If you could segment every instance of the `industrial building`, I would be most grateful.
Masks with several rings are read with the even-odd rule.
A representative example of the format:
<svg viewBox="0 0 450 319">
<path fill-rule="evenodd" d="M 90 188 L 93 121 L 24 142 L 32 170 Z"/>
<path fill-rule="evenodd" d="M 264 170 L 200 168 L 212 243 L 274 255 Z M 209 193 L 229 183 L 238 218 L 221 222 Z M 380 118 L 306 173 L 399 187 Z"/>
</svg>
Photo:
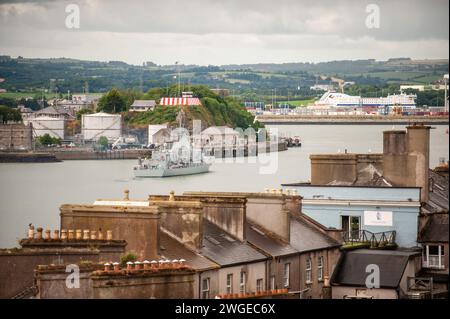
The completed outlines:
<svg viewBox="0 0 450 319">
<path fill-rule="evenodd" d="M 115 140 L 122 135 L 122 116 L 119 114 L 112 114 L 101 112 L 99 113 L 82 115 L 81 132 L 85 141 L 96 141 L 102 136 L 106 137 L 111 141 Z"/>
<path fill-rule="evenodd" d="M 65 138 L 64 130 L 65 128 L 65 121 L 64 117 L 39 116 L 40 117 L 31 117 L 23 122 L 27 124 L 31 123 L 33 128 L 33 137 L 39 137 L 48 134 L 52 137 L 63 139 Z"/>
</svg>

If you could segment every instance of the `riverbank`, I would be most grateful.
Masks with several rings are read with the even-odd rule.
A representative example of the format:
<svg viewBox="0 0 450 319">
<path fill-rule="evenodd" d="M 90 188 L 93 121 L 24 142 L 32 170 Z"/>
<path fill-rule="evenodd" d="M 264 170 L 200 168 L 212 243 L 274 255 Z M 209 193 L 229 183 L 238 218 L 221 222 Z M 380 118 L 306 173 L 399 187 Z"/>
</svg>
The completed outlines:
<svg viewBox="0 0 450 319">
<path fill-rule="evenodd" d="M 306 124 L 313 125 L 362 125 L 406 125 L 414 123 L 429 125 L 449 125 L 449 117 L 437 116 L 429 116 L 425 117 L 411 116 L 406 117 L 400 116 L 349 116 L 327 115 L 281 115 L 277 116 L 271 115 L 259 115 L 256 119 L 263 124 L 278 125 L 286 124 L 287 125 L 302 125 Z"/>
</svg>

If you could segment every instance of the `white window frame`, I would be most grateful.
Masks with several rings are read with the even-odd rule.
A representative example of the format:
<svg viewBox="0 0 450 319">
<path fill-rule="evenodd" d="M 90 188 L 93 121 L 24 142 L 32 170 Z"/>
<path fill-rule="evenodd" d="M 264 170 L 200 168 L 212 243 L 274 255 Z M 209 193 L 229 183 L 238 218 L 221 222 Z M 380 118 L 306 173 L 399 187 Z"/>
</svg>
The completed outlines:
<svg viewBox="0 0 450 319">
<path fill-rule="evenodd" d="M 323 256 L 319 256 L 318 259 L 317 264 L 317 268 L 318 272 L 317 276 L 318 281 L 322 281 L 323 279 L 323 270 L 324 266 L 323 259 L 324 261 Z"/>
<path fill-rule="evenodd" d="M 227 294 L 232 294 L 233 292 L 233 274 L 231 273 L 229 274 L 227 274 L 226 290 Z"/>
<path fill-rule="evenodd" d="M 290 285 L 290 263 L 285 263 L 283 269 L 283 286 L 285 287 L 289 287 Z"/>
<path fill-rule="evenodd" d="M 423 258 L 423 267 L 428 268 L 440 269 L 444 269 L 445 268 L 444 259 L 444 245 L 434 245 L 430 244 L 432 245 L 425 245 L 425 248 Z M 430 255 L 430 251 L 429 251 L 431 246 L 437 246 L 438 248 L 438 255 Z"/>
<path fill-rule="evenodd" d="M 306 260 L 305 275 L 305 280 L 307 284 L 311 284 L 312 282 L 312 259 L 309 257 L 308 256 Z"/>
<path fill-rule="evenodd" d="M 273 274 L 270 278 L 270 289 L 272 290 L 276 289 L 276 278 Z"/>
<path fill-rule="evenodd" d="M 259 292 L 263 291 L 264 290 L 263 288 L 264 282 L 263 278 L 260 278 L 256 280 L 256 291 Z"/>
<path fill-rule="evenodd" d="M 246 273 L 245 271 L 241 271 L 240 276 L 240 293 L 246 293 Z"/>
<path fill-rule="evenodd" d="M 209 299 L 210 297 L 210 279 L 209 277 L 207 278 L 203 278 L 202 281 L 202 299 Z M 204 283 L 206 283 L 206 288 L 204 287 Z"/>
</svg>

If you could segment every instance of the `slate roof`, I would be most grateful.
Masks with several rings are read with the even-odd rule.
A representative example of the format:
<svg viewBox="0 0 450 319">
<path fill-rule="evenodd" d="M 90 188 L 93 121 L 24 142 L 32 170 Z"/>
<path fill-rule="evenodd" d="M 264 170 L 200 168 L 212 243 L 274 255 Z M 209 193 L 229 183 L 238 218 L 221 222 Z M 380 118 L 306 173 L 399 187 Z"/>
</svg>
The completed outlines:
<svg viewBox="0 0 450 319">
<path fill-rule="evenodd" d="M 268 254 L 275 257 L 289 255 L 298 253 L 298 251 L 289 244 L 268 235 L 256 226 L 250 224 L 248 221 L 246 224 L 246 235 L 247 241 L 256 247 Z"/>
<path fill-rule="evenodd" d="M 196 253 L 189 249 L 180 242 L 161 230 L 160 235 L 160 253 L 162 258 L 171 259 L 169 260 L 178 259 L 185 259 L 187 264 L 193 267 L 195 270 L 202 271 L 219 267 L 218 265 L 207 258 Z"/>
<path fill-rule="evenodd" d="M 332 238 L 320 232 L 309 225 L 304 221 L 298 218 L 291 218 L 290 239 L 290 243 L 293 248 L 300 252 L 304 252 L 318 250 L 327 248 L 338 247 L 342 245 Z"/>
<path fill-rule="evenodd" d="M 422 212 L 426 214 L 440 212 L 449 212 L 449 182 L 448 177 L 443 176 L 430 169 L 429 172 L 430 184 L 429 195 L 429 199 L 427 203 L 422 207 Z"/>
<path fill-rule="evenodd" d="M 342 254 L 341 258 L 336 267 L 331 278 L 332 285 L 357 286 L 366 286 L 365 282 L 368 274 L 366 270 L 367 265 L 372 264 L 378 265 L 380 269 L 380 288 L 398 288 L 409 259 L 422 253 L 415 251 L 383 250 L 358 249 L 360 250 L 349 251 Z"/>
<path fill-rule="evenodd" d="M 131 107 L 154 107 L 156 105 L 156 101 L 154 100 L 134 100 L 133 105 L 132 103 Z"/>
<path fill-rule="evenodd" d="M 418 242 L 426 243 L 429 242 L 449 242 L 449 217 L 448 213 L 435 213 L 428 216 L 428 222 L 424 226 L 419 234 L 418 238 Z"/>
<path fill-rule="evenodd" d="M 203 246 L 200 252 L 203 256 L 207 257 L 221 266 L 229 266 L 244 263 L 248 263 L 261 261 L 269 259 L 265 255 L 261 253 L 246 242 L 242 242 L 228 234 L 215 225 L 205 219 L 203 221 Z"/>
</svg>

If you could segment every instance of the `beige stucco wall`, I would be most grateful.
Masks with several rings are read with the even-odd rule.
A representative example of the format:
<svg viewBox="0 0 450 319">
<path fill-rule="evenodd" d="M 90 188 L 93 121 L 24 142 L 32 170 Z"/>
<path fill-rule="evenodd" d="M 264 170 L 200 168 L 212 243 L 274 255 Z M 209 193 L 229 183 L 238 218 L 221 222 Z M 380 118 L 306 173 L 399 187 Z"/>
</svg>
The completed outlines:
<svg viewBox="0 0 450 319">
<path fill-rule="evenodd" d="M 210 277 L 210 298 L 214 298 L 215 295 L 228 293 L 226 283 L 228 274 L 233 274 L 233 293 L 240 293 L 240 275 L 241 271 L 245 271 L 247 275 L 246 280 L 246 292 L 256 292 L 256 283 L 257 279 L 263 279 L 263 289 L 266 289 L 266 261 L 242 265 L 221 268 L 216 270 L 207 271 L 202 273 L 200 279 L 200 287 L 202 279 Z M 201 295 L 201 286 L 200 288 L 200 297 Z"/>
</svg>

